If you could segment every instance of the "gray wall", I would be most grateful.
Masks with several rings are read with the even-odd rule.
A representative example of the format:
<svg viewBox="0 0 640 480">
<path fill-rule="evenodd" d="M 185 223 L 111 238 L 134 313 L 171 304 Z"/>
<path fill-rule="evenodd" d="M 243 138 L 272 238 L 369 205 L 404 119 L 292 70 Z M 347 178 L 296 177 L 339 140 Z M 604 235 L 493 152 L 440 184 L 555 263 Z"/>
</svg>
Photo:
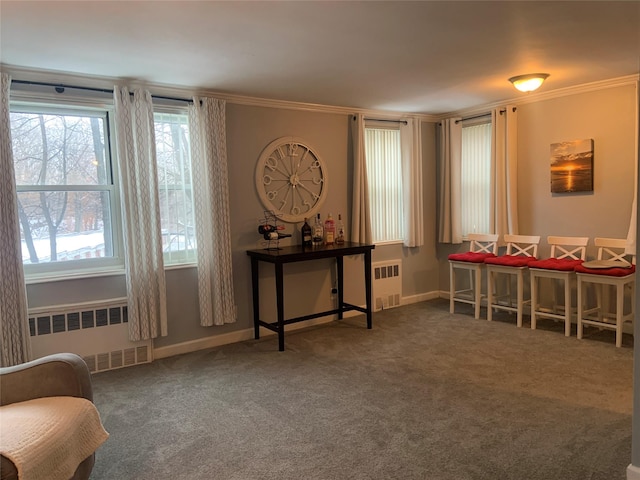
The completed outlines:
<svg viewBox="0 0 640 480">
<path fill-rule="evenodd" d="M 625 237 L 629 224 L 634 185 L 635 111 L 635 85 L 628 85 L 525 104 L 518 106 L 519 204 L 520 232 L 524 234 L 567 235 Z M 203 327 L 199 325 L 195 267 L 167 270 L 169 335 L 153 342 L 156 347 L 164 347 L 246 329 L 252 328 L 250 266 L 245 250 L 262 247 L 256 228 L 263 209 L 254 185 L 255 166 L 262 149 L 275 138 L 289 135 L 303 137 L 318 149 L 329 171 L 329 194 L 321 210 L 323 218 L 329 212 L 342 214 L 349 235 L 351 200 L 351 141 L 349 133 L 349 116 L 341 113 L 324 113 L 233 104 L 227 104 L 227 129 L 234 281 L 238 314 L 238 322 L 220 327 Z M 374 251 L 373 261 L 403 258 L 402 294 L 407 302 L 448 291 L 448 253 L 465 249 L 465 244 L 452 246 L 437 243 L 437 210 L 436 127 L 435 123 L 422 123 L 425 228 L 425 246 L 410 249 L 397 245 L 378 246 Z M 595 191 L 587 194 L 551 195 L 549 187 L 549 147 L 551 143 L 593 137 L 595 146 L 594 165 Z M 293 264 L 285 267 L 285 312 L 287 316 L 297 316 L 332 307 L 330 290 L 335 280 L 330 261 Z M 27 288 L 30 307 L 75 303 L 126 296 L 124 276 L 115 276 L 32 284 Z M 364 303 L 361 260 L 345 261 L 346 277 L 345 296 L 351 303 Z M 275 319 L 273 272 L 265 266 L 261 271 L 261 306 L 265 319 Z M 297 244 L 300 225 L 287 224 L 287 232 L 296 234 L 293 240 Z M 539 254 L 549 253 L 544 240 Z"/>
<path fill-rule="evenodd" d="M 255 168 L 262 149 L 274 139 L 284 136 L 299 136 L 311 143 L 319 152 L 328 169 L 328 195 L 321 209 L 322 219 L 330 212 L 336 217 L 341 212 L 349 236 L 351 200 L 352 167 L 351 142 L 349 131 L 349 116 L 341 113 L 324 113 L 234 104 L 227 104 L 227 134 L 234 283 L 238 313 L 237 322 L 220 327 L 203 327 L 199 326 L 196 271 L 194 267 L 172 268 L 167 271 L 169 336 L 155 339 L 154 347 L 165 347 L 208 337 L 252 328 L 250 261 L 246 254 L 247 249 L 263 248 L 257 226 L 264 209 L 255 188 Z M 401 245 L 378 246 L 373 252 L 373 261 L 403 258 L 403 297 L 418 297 L 439 291 L 438 263 L 435 253 L 435 123 L 423 123 L 423 155 L 425 234 L 425 246 L 418 248 L 406 248 Z M 290 317 L 333 308 L 330 292 L 336 277 L 330 260 L 285 265 L 285 314 Z M 126 296 L 124 275 L 33 284 L 28 286 L 29 307 L 57 305 Z M 345 299 L 352 303 L 364 304 L 362 263 L 360 258 L 345 261 Z M 275 320 L 275 306 L 273 272 L 270 265 L 261 265 L 261 312 L 266 320 Z M 286 233 L 294 233 L 294 238 L 284 240 L 281 244 L 298 243 L 301 224 L 286 224 Z"/>
</svg>

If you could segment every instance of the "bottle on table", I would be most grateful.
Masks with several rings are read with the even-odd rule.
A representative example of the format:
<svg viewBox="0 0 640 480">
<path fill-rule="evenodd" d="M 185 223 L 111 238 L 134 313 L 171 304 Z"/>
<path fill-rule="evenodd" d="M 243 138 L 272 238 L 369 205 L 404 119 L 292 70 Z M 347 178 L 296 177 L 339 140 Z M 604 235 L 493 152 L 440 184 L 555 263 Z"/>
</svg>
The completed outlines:
<svg viewBox="0 0 640 480">
<path fill-rule="evenodd" d="M 335 221 L 333 218 L 331 213 L 329 213 L 324 223 L 324 237 L 326 245 L 333 245 L 335 240 Z"/>
<path fill-rule="evenodd" d="M 280 231 L 271 231 L 267 232 L 263 232 L 263 238 L 266 240 L 279 240 L 284 238 L 288 238 L 292 237 L 292 234 L 281 233 Z"/>
<path fill-rule="evenodd" d="M 318 213 L 315 222 L 313 229 L 312 238 L 312 242 L 313 246 L 319 246 L 323 245 L 324 239 L 324 230 L 320 216 L 320 213 Z"/>
<path fill-rule="evenodd" d="M 341 217 L 341 214 L 338 214 L 338 220 L 336 228 L 336 234 L 335 243 L 339 245 L 340 245 L 344 244 L 345 240 L 345 235 L 344 224 Z"/>
<path fill-rule="evenodd" d="M 302 239 L 302 243 L 303 247 L 310 247 L 313 245 L 312 236 L 312 230 L 311 226 L 307 223 L 307 218 L 305 218 L 304 223 L 301 229 Z"/>
</svg>

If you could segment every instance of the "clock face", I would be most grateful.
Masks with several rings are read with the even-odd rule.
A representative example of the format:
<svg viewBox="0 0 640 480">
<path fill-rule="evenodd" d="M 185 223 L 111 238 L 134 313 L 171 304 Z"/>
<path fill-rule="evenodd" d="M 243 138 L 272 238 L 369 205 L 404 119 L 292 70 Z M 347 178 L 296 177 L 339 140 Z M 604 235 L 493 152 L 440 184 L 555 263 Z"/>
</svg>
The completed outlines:
<svg viewBox="0 0 640 480">
<path fill-rule="evenodd" d="M 327 188 L 327 174 L 326 167 L 317 152 L 304 139 L 297 137 L 283 137 L 273 141 L 264 149 L 259 158 L 256 170 L 256 187 L 261 200 L 267 210 L 273 210 L 282 221 L 294 223 L 313 217 L 320 207 L 326 196 Z"/>
</svg>

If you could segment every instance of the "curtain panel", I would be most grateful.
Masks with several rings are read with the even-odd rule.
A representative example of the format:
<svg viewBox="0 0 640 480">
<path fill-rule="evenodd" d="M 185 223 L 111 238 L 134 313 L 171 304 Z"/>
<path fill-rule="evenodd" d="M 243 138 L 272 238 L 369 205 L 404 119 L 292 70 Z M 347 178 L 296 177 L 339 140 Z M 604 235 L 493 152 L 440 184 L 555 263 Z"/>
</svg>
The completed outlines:
<svg viewBox="0 0 640 480">
<path fill-rule="evenodd" d="M 166 285 L 163 256 L 155 146 L 155 134 L 152 99 L 149 92 L 137 89 L 130 95 L 128 88 L 115 86 L 114 91 L 116 138 L 122 194 L 122 207 L 129 327 L 129 335 L 132 342 L 167 335 Z"/>
<path fill-rule="evenodd" d="M 0 367 L 7 367 L 28 361 L 30 357 L 30 345 L 28 329 L 28 315 L 26 291 L 22 261 L 21 245 L 17 201 L 17 193 L 11 139 L 9 104 L 11 79 L 7 73 L 0 73 L 0 186 L 0 256 Z"/>
<path fill-rule="evenodd" d="M 353 116 L 351 123 L 351 129 L 353 149 L 353 176 L 351 240 L 360 243 L 371 244 L 373 240 L 372 238 L 368 186 L 367 172 L 365 150 L 364 125 L 364 114 L 357 114 Z"/>
<path fill-rule="evenodd" d="M 218 99 L 194 97 L 194 102 L 189 108 L 192 168 L 194 195 L 197 254 L 198 286 L 200 321 L 201 326 L 222 325 L 235 322 L 237 318 L 237 307 L 235 301 L 233 279 L 228 175 L 226 137 L 226 102 Z"/>
<path fill-rule="evenodd" d="M 492 114 L 493 135 L 492 139 L 491 186 L 491 215 L 490 220 L 492 227 L 492 233 L 499 234 L 500 238 L 507 234 L 518 234 L 517 176 L 517 109 L 512 104 L 500 109 L 493 109 Z"/>
<path fill-rule="evenodd" d="M 462 124 L 460 116 L 442 120 L 440 135 L 439 176 L 439 228 L 438 239 L 440 243 L 461 244 L 462 240 L 461 206 L 460 201 L 461 175 Z"/>
<path fill-rule="evenodd" d="M 419 119 L 409 118 L 406 125 L 402 125 L 400 129 L 402 156 L 402 173 L 404 216 L 404 237 L 403 242 L 405 246 L 410 247 L 422 246 L 424 242 L 423 211 L 423 191 L 422 158 L 421 123 Z"/>
</svg>

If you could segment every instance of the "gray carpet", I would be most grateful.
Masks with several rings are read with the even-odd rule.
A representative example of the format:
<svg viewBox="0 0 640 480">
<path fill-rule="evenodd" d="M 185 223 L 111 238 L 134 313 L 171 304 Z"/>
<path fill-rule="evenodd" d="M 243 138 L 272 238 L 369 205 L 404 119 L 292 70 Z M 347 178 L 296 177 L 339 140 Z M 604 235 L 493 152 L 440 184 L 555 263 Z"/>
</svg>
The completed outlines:
<svg viewBox="0 0 640 480">
<path fill-rule="evenodd" d="M 286 337 L 286 352 L 278 352 L 274 336 L 156 361 L 152 363 L 98 374 L 93 377 L 95 400 L 110 438 L 98 451 L 91 480 L 226 479 L 296 479 L 560 480 L 623 480 L 631 457 L 632 339 L 626 337 L 624 346 L 618 350 L 608 332 L 581 341 L 563 336 L 561 324 L 541 322 L 540 329 L 516 328 L 514 316 L 500 314 L 496 321 L 476 320 L 463 305 L 455 315 L 448 314 L 448 302 L 437 300 L 391 309 L 374 315 L 374 329 L 366 330 L 362 316 L 294 332 Z"/>
</svg>

